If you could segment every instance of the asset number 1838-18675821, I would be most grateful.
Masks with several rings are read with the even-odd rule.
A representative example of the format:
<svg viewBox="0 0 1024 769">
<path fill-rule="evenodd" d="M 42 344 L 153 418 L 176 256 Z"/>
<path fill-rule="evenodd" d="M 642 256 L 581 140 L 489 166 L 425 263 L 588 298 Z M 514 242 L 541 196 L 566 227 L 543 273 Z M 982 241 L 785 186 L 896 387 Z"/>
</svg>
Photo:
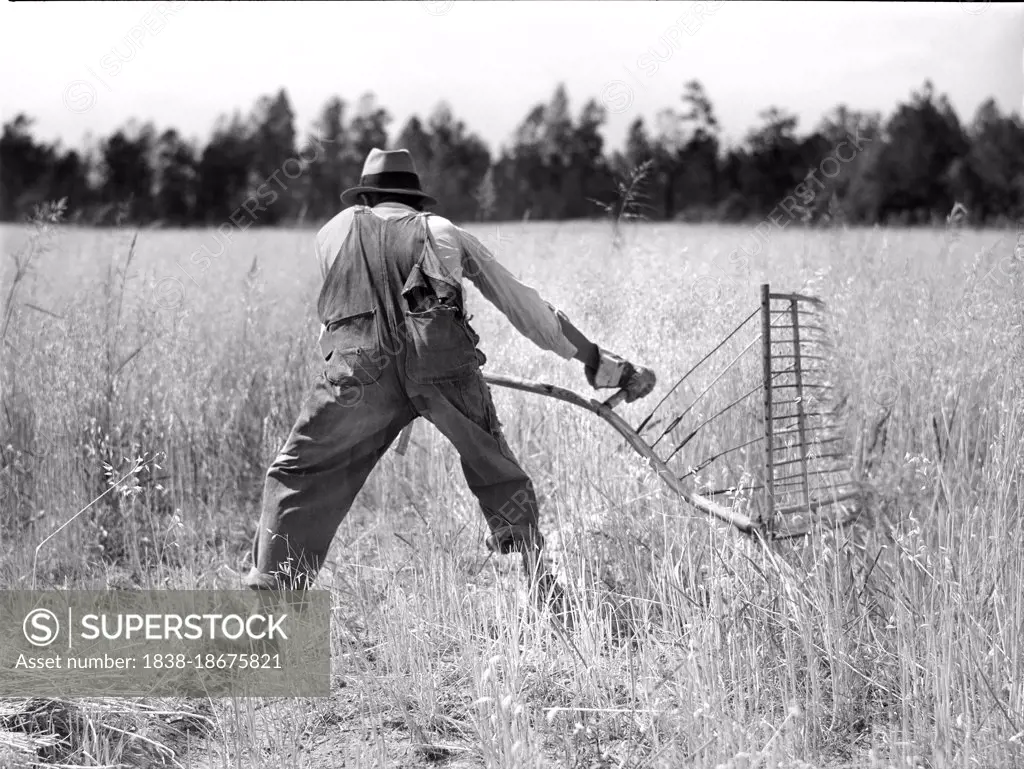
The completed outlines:
<svg viewBox="0 0 1024 769">
<path fill-rule="evenodd" d="M 186 668 L 209 669 L 258 669 L 262 670 L 273 669 L 278 670 L 282 668 L 279 654 L 259 653 L 242 654 L 238 653 L 224 653 L 218 654 L 210 653 L 189 655 L 184 653 L 167 653 L 163 654 L 142 654 L 143 668 L 148 669 L 182 669 Z"/>
</svg>

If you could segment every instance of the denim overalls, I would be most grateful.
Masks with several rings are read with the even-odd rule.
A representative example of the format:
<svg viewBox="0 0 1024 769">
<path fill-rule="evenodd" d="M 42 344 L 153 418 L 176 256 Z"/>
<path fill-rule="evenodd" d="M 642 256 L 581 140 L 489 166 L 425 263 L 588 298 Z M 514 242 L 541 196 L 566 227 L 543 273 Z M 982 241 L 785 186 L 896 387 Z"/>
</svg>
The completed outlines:
<svg viewBox="0 0 1024 769">
<path fill-rule="evenodd" d="M 465 319 L 461 284 L 447 273 L 430 244 L 425 213 L 386 219 L 361 206 L 356 209 L 349 233 L 328 272 L 318 302 L 318 314 L 326 329 L 320 341 L 326 363 L 288 438 L 266 475 L 261 517 L 253 545 L 253 566 L 245 581 L 253 588 L 306 588 L 318 572 L 337 529 L 375 465 L 404 427 L 420 415 L 433 423 L 457 448 L 468 485 L 479 501 L 491 532 L 487 547 L 502 554 L 521 549 L 525 543 L 541 545 L 535 489 L 503 438 L 490 392 L 479 371 L 485 356 L 475 348 L 479 338 Z"/>
</svg>

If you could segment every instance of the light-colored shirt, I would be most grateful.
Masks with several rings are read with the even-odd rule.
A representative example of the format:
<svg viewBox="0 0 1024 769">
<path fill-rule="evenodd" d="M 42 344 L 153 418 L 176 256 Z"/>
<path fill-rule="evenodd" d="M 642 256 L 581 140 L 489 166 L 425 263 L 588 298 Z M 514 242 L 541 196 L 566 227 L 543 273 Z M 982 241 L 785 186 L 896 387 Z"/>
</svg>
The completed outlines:
<svg viewBox="0 0 1024 769">
<path fill-rule="evenodd" d="M 475 237 L 443 217 L 431 214 L 427 219 L 430 242 L 445 269 L 461 285 L 463 277 L 468 277 L 486 299 L 505 315 L 517 330 L 541 348 L 555 353 L 566 359 L 572 358 L 578 350 L 564 334 L 557 314 L 535 289 L 519 281 L 511 272 L 498 262 L 491 252 Z M 339 253 L 351 227 L 355 206 L 340 212 L 318 232 L 315 242 L 316 255 L 324 279 Z M 398 202 L 383 202 L 371 209 L 375 215 L 385 218 L 405 215 L 414 209 Z"/>
</svg>

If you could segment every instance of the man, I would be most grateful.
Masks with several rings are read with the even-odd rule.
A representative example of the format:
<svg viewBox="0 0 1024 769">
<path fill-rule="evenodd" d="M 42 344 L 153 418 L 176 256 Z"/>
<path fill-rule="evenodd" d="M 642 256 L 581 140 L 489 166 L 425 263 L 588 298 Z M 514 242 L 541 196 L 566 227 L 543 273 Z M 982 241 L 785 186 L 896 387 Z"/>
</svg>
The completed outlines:
<svg viewBox="0 0 1024 769">
<path fill-rule="evenodd" d="M 501 266 L 477 239 L 445 219 L 422 211 L 435 200 L 422 191 L 413 161 L 407 150 L 383 151 L 372 149 L 365 162 L 360 185 L 342 193 L 345 208 L 317 233 L 316 253 L 324 280 L 318 303 L 325 368 L 307 399 L 287 441 L 267 473 L 261 519 L 253 543 L 253 566 L 245 580 L 249 587 L 303 589 L 316 577 L 337 529 L 372 469 L 401 431 L 419 416 L 430 420 L 459 450 L 465 476 L 483 511 L 491 533 L 486 546 L 497 553 L 520 552 L 529 577 L 551 580 L 540 555 L 544 540 L 538 529 L 538 507 L 534 488 L 503 437 L 490 392 L 479 371 L 485 356 L 475 348 L 479 339 L 466 318 L 461 278 L 468 277 L 520 332 L 542 348 L 584 362 L 587 379 L 594 388 L 626 388 L 629 402 L 653 390 L 654 374 L 592 344 L 567 318 Z"/>
</svg>

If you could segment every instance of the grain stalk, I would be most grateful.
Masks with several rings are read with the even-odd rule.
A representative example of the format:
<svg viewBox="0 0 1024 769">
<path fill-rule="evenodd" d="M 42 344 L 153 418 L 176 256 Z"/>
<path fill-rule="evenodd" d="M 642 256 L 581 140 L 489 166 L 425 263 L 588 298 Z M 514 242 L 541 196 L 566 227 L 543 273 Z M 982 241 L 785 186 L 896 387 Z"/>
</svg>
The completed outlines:
<svg viewBox="0 0 1024 769">
<path fill-rule="evenodd" d="M 28 242 L 22 249 L 11 253 L 11 258 L 14 264 L 11 282 L 4 305 L 3 325 L 0 329 L 0 342 L 5 341 L 15 312 L 17 295 L 21 284 L 29 274 L 36 261 L 50 249 L 55 232 L 55 227 L 60 224 L 66 211 L 66 197 L 59 200 L 37 205 L 29 222 L 33 230 Z"/>
<path fill-rule="evenodd" d="M 642 191 L 642 186 L 647 179 L 653 166 L 653 160 L 648 160 L 631 170 L 626 178 L 621 178 L 616 181 L 616 199 L 612 202 L 606 203 L 590 198 L 588 200 L 598 206 L 612 222 L 613 248 L 617 249 L 621 247 L 623 239 L 621 228 L 623 222 L 645 221 L 647 217 L 642 211 L 649 206 L 644 202 L 646 198 Z"/>
</svg>

